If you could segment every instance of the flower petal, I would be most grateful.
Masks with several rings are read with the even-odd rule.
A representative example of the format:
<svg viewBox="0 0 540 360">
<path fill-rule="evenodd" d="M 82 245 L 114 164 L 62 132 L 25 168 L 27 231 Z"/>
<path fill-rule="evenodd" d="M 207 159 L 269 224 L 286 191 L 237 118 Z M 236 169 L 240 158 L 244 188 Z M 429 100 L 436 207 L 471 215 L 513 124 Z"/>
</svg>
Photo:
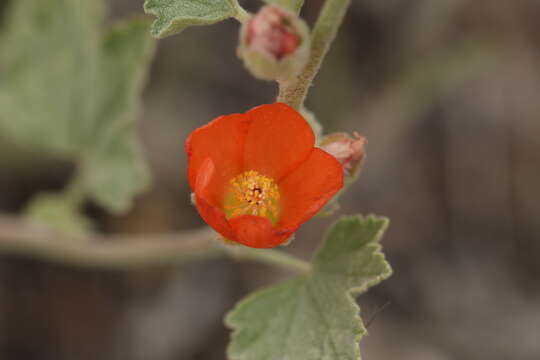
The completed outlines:
<svg viewBox="0 0 540 360">
<path fill-rule="evenodd" d="M 281 217 L 277 226 L 286 228 L 298 226 L 303 223 L 316 214 L 318 210 L 322 208 L 331 197 L 343 187 L 343 170 L 342 166 L 333 156 L 318 148 L 314 148 L 308 158 L 297 168 L 285 177 L 279 184 L 282 202 Z"/>
<path fill-rule="evenodd" d="M 285 242 L 293 233 L 297 229 L 278 230 L 273 228 L 271 223 L 268 218 L 252 215 L 242 215 L 228 220 L 234 232 L 234 237 L 229 239 L 250 247 L 257 248 L 269 248 L 277 246 Z"/>
<path fill-rule="evenodd" d="M 249 117 L 244 114 L 235 114 L 231 115 L 223 116 L 217 118 L 205 126 L 199 128 L 192 132 L 186 141 L 185 145 L 185 149 L 188 156 L 188 177 L 190 186 L 194 191 L 196 180 L 202 164 L 208 158 L 212 158 L 215 167 L 215 170 L 209 185 L 210 190 L 207 194 L 207 199 L 211 204 L 219 206 L 221 205 L 223 191 L 225 186 L 229 180 L 242 171 L 242 159 L 245 140 L 249 125 L 251 121 Z"/>
<path fill-rule="evenodd" d="M 199 169 L 195 183 L 195 192 L 196 206 L 199 213 L 206 223 L 226 238 L 234 238 L 234 232 L 226 218 L 223 210 L 208 200 L 210 192 L 209 184 L 211 183 L 215 173 L 215 165 L 211 158 L 206 158 L 203 162 Z"/>
<path fill-rule="evenodd" d="M 303 161 L 307 158 L 314 146 L 315 139 L 312 129 L 299 113 L 284 103 L 276 103 L 268 105 L 263 105 L 250 110 L 247 114 L 252 120 L 245 142 L 244 157 L 244 170 L 254 170 L 277 181 L 297 167 Z"/>
</svg>

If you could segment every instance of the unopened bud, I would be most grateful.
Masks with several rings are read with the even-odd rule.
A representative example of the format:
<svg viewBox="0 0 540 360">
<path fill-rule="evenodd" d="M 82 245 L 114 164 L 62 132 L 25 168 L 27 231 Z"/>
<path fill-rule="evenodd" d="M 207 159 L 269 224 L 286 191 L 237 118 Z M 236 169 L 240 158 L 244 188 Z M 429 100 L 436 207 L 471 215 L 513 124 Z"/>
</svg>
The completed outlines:
<svg viewBox="0 0 540 360">
<path fill-rule="evenodd" d="M 365 156 L 365 147 L 367 140 L 355 132 L 352 137 L 346 133 L 337 133 L 326 135 L 321 142 L 320 147 L 327 152 L 335 157 L 343 166 L 344 174 L 347 176 L 354 176 L 358 170 L 361 163 Z"/>
<path fill-rule="evenodd" d="M 294 76 L 300 73 L 306 64 L 309 56 L 310 41 L 309 36 L 309 30 L 305 22 L 291 12 L 278 6 L 263 6 L 259 11 L 243 24 L 240 34 L 240 45 L 238 51 L 239 56 L 243 59 L 246 66 L 256 77 L 267 80 L 283 79 Z"/>
</svg>

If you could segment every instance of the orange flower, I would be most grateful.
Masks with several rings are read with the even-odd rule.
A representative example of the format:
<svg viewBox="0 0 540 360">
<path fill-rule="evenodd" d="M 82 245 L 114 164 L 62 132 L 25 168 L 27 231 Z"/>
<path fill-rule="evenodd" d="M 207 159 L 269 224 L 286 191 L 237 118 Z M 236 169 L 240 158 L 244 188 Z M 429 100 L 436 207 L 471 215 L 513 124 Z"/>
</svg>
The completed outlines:
<svg viewBox="0 0 540 360">
<path fill-rule="evenodd" d="M 282 102 L 254 108 L 244 114 L 235 114 L 218 117 L 208 124 L 192 132 L 186 141 L 185 147 L 188 158 L 188 171 L 189 183 L 194 193 L 197 208 L 202 218 L 226 239 L 256 248 L 269 248 L 284 243 L 300 226 L 314 215 L 343 185 L 343 170 L 341 165 L 333 156 L 314 146 L 314 135 L 309 125 L 299 113 Z"/>
</svg>

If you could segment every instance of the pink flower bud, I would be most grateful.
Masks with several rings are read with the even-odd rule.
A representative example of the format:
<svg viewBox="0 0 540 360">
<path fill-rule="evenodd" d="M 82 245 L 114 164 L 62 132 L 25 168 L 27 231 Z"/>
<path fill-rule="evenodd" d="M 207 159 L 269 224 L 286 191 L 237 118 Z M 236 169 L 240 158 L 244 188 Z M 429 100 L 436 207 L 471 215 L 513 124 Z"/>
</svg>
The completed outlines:
<svg viewBox="0 0 540 360">
<path fill-rule="evenodd" d="M 263 52 L 279 60 L 295 51 L 300 46 L 300 38 L 290 19 L 290 14 L 282 9 L 275 7 L 267 6 L 263 8 L 249 20 L 247 27 L 246 41 L 247 45 L 251 50 Z"/>
<path fill-rule="evenodd" d="M 358 168 L 365 156 L 365 146 L 367 142 L 365 138 L 354 132 L 352 137 L 346 133 L 336 133 L 327 135 L 322 139 L 320 147 L 327 152 L 335 157 L 343 166 L 344 174 L 347 176 L 354 176 Z"/>
<path fill-rule="evenodd" d="M 309 28 L 301 18 L 288 10 L 275 6 L 270 5 L 263 7 L 254 15 L 243 24 L 240 34 L 240 43 L 238 51 L 239 56 L 243 59 L 246 66 L 255 76 L 261 79 L 272 80 L 285 79 L 299 74 L 306 64 L 309 57 L 310 43 Z"/>
</svg>

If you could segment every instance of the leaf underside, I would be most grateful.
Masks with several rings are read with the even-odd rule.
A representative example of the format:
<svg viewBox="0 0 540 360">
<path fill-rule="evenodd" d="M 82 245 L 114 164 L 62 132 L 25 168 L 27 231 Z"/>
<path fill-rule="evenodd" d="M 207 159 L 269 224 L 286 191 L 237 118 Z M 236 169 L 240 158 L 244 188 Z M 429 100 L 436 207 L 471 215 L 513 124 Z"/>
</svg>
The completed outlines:
<svg viewBox="0 0 540 360">
<path fill-rule="evenodd" d="M 238 304 L 226 317 L 225 324 L 233 330 L 231 342 L 228 349 L 229 360 L 360 360 L 358 341 L 366 332 L 358 313 L 359 309 L 352 296 L 364 291 L 391 275 L 390 267 L 380 250 L 379 242 L 387 226 L 387 219 L 370 216 L 366 218 L 356 216 L 343 218 L 331 228 L 322 247 L 312 260 L 312 269 L 308 274 L 257 292 L 249 296 Z"/>
<path fill-rule="evenodd" d="M 144 4 L 145 12 L 156 16 L 157 18 L 152 25 L 151 34 L 156 37 L 160 38 L 179 33 L 189 26 L 204 25 L 210 25 L 232 17 L 236 14 L 235 0 L 146 0 Z"/>
</svg>

